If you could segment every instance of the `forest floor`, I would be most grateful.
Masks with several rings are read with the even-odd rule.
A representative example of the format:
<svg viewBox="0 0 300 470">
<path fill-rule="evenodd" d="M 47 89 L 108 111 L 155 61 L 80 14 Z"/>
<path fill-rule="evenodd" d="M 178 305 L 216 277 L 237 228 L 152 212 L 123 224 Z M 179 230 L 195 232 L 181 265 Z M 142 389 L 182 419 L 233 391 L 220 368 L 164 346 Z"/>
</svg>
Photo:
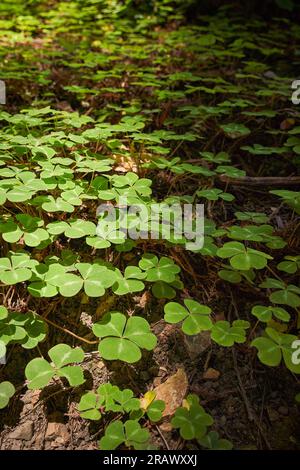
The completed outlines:
<svg viewBox="0 0 300 470">
<path fill-rule="evenodd" d="M 300 408 L 294 400 L 300 389 L 299 377 L 283 365 L 271 367 L 261 363 L 251 342 L 266 326 L 251 315 L 251 309 L 257 302 L 266 303 L 267 291 L 259 286 L 285 256 L 297 256 L 299 252 L 299 216 L 268 191 L 287 187 L 265 185 L 263 181 L 255 185 L 237 183 L 235 177 L 298 177 L 300 146 L 292 153 L 292 144 L 285 145 L 289 132 L 299 124 L 299 110 L 290 103 L 291 85 L 299 59 L 299 26 L 282 18 L 267 20 L 249 18 L 225 9 L 217 14 L 188 23 L 175 11 L 171 16 L 163 9 L 155 15 L 128 18 L 116 9 L 99 11 L 89 1 L 84 8 L 76 1 L 67 4 L 61 2 L 41 3 L 24 15 L 16 2 L 13 13 L 4 3 L 0 25 L 0 77 L 6 82 L 7 102 L 0 110 L 1 138 L 10 135 L 15 150 L 0 146 L 19 165 L 23 146 L 43 147 L 44 157 L 53 147 L 60 156 L 77 159 L 91 151 L 108 159 L 112 174 L 125 175 L 130 171 L 151 180 L 153 194 L 157 199 L 194 197 L 197 191 L 204 189 L 234 196 L 233 200 L 210 193 L 203 199 L 208 224 L 205 249 L 194 254 L 175 244 L 144 242 L 124 252 L 115 252 L 112 247 L 93 251 L 79 239 L 59 237 L 46 247 L 28 249 L 37 260 L 56 255 L 63 248 L 91 257 L 104 253 L 105 260 L 123 269 L 127 264 L 136 264 L 145 251 L 168 256 L 181 268 L 182 289 L 176 292 L 176 301 L 188 296 L 211 308 L 214 321 L 242 319 L 251 322 L 246 341 L 227 348 L 212 341 L 207 330 L 187 337 L 179 324 L 170 324 L 163 320 L 163 309 L 168 300 L 148 289 L 119 297 L 107 290 L 103 297 L 89 297 L 82 293 L 71 297 L 57 296 L 50 298 L 29 295 L 24 282 L 13 286 L 1 285 L 4 306 L 14 312 L 37 311 L 47 324 L 48 337 L 34 349 L 23 349 L 20 344 L 9 344 L 6 364 L 1 366 L 1 380 L 11 380 L 17 391 L 7 408 L 0 410 L 0 449 L 97 449 L 103 428 L 101 422 L 82 419 L 77 407 L 82 393 L 107 382 L 132 389 L 136 397 L 150 390 L 159 390 L 167 405 L 175 410 L 189 392 L 199 396 L 201 404 L 214 420 L 213 428 L 236 449 L 300 449 Z M 215 254 L 234 225 L 244 226 L 253 221 L 238 219 L 238 212 L 263 214 L 272 228 L 272 235 L 285 241 L 279 249 L 248 239 L 229 237 L 271 254 L 273 258 L 266 269 L 257 270 L 255 282 L 242 277 L 238 282 L 230 282 L 217 274 L 226 262 Z M 146 317 L 158 342 L 153 352 L 146 351 L 137 364 L 107 361 L 99 356 L 90 325 L 100 320 L 105 312 L 116 309 Z M 74 389 L 53 381 L 43 390 L 26 389 L 24 370 L 28 361 L 39 355 L 46 356 L 48 349 L 59 343 L 83 347 L 85 355 L 82 365 L 87 382 Z M 154 446 L 164 449 L 196 449 L 197 442 L 184 440 L 170 424 L 171 412 L 160 423 L 148 425 Z M 299 323 L 292 305 L 286 305 L 292 319 L 289 324 L 274 320 L 269 325 L 277 331 L 299 335 Z M 97 123 L 105 134 L 96 143 L 80 135 Z M 95 217 L 95 201 L 85 200 L 80 209 L 82 218 Z M 61 151 L 52 133 L 65 133 L 72 140 Z M 278 272 L 277 278 L 298 285 L 300 275 Z M 18 135 L 38 140 L 34 142 L 17 141 Z M 6 256 L 8 244 L 4 241 L 1 256 Z M 86 178 L 86 174 L 78 173 L 77 180 Z M 290 185 L 288 189 L 296 191 L 300 186 Z M 61 220 L 71 216 L 65 212 Z"/>
</svg>

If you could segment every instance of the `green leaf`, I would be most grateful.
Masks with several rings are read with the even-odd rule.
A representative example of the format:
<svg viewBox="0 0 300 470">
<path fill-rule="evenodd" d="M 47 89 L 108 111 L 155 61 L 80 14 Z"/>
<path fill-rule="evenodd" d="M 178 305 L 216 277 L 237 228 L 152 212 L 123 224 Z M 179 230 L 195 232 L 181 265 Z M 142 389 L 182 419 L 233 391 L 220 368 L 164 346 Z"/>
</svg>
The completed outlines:
<svg viewBox="0 0 300 470">
<path fill-rule="evenodd" d="M 137 448 L 136 445 L 144 443 L 149 440 L 150 434 L 148 430 L 141 427 L 137 420 L 127 420 L 124 425 L 126 438 L 126 445 L 129 447 L 133 446 L 131 447 Z"/>
<path fill-rule="evenodd" d="M 83 280 L 79 277 L 73 274 L 70 273 L 66 273 L 55 281 L 58 283 L 58 288 L 61 295 L 65 297 L 71 297 L 76 295 L 81 289 L 83 285 Z"/>
<path fill-rule="evenodd" d="M 300 296 L 291 291 L 287 288 L 271 293 L 270 298 L 271 302 L 278 304 L 288 305 L 288 306 L 296 308 L 300 306 Z"/>
<path fill-rule="evenodd" d="M 0 321 L 6 319 L 8 316 L 8 311 L 4 306 L 0 306 Z"/>
<path fill-rule="evenodd" d="M 125 441 L 125 434 L 124 427 L 123 423 L 119 420 L 117 420 L 109 424 L 105 431 L 105 436 L 100 439 L 99 444 L 101 450 L 113 450 L 115 449 L 121 444 Z"/>
<path fill-rule="evenodd" d="M 271 366 L 278 366 L 280 363 L 282 358 L 281 347 L 272 340 L 266 337 L 260 337 L 252 341 L 251 345 L 256 347 L 258 350 L 258 357 L 262 363 Z"/>
<path fill-rule="evenodd" d="M 157 263 L 154 267 L 147 270 L 147 275 L 146 280 L 150 282 L 163 281 L 169 283 L 173 282 L 175 279 L 175 275 L 180 272 L 180 268 L 170 259 L 166 257 L 162 257 Z"/>
<path fill-rule="evenodd" d="M 187 308 L 185 308 L 179 304 L 175 302 L 171 302 L 165 305 L 164 310 L 165 314 L 164 319 L 169 323 L 177 323 L 182 322 L 182 329 L 185 334 L 190 335 L 194 335 L 199 333 L 204 330 L 208 330 L 212 328 L 213 324 L 209 316 L 212 310 L 209 307 L 202 305 L 195 301 L 191 299 L 185 299 L 184 303 Z"/>
<path fill-rule="evenodd" d="M 215 450 L 230 450 L 234 447 L 233 446 L 231 442 L 225 439 L 220 439 L 218 433 L 214 431 L 210 431 L 210 432 L 201 438 L 199 440 L 200 445 L 208 449 Z"/>
<path fill-rule="evenodd" d="M 171 421 L 172 426 L 179 429 L 181 437 L 186 440 L 199 439 L 205 435 L 207 430 L 207 426 L 209 426 L 214 422 L 210 415 L 207 414 L 201 405 L 197 402 L 193 402 L 189 408 L 181 407 L 177 409 L 174 416 Z"/>
<path fill-rule="evenodd" d="M 96 421 L 97 421 L 101 418 L 101 414 L 99 410 L 100 407 L 102 403 L 99 395 L 93 392 L 88 392 L 83 395 L 82 396 L 79 403 L 78 404 L 78 411 L 80 411 L 80 415 L 82 418 L 89 419 Z"/>
<path fill-rule="evenodd" d="M 1 340 L 0 341 L 0 359 L 4 358 L 6 353 L 6 347 L 5 343 Z"/>
<path fill-rule="evenodd" d="M 8 405 L 10 398 L 14 395 L 15 391 L 15 387 L 9 382 L 7 381 L 5 381 L 0 383 L 0 409 L 4 408 Z"/>
<path fill-rule="evenodd" d="M 28 232 L 24 234 L 24 241 L 26 245 L 32 247 L 36 247 L 41 244 L 41 242 L 46 240 L 50 237 L 47 231 L 41 228 L 37 228 L 37 229 L 31 232 Z"/>
<path fill-rule="evenodd" d="M 267 260 L 272 258 L 271 256 L 263 252 L 255 250 L 250 248 L 246 248 L 242 243 L 236 242 L 228 242 L 223 245 L 223 247 L 217 250 L 217 255 L 223 258 L 230 258 L 230 263 L 233 268 L 242 271 L 248 271 L 253 268 L 258 269 L 263 269 L 267 264 Z"/>
<path fill-rule="evenodd" d="M 75 239 L 90 235 L 90 236 L 95 235 L 96 229 L 96 227 L 94 223 L 80 219 L 76 219 L 78 220 L 74 220 L 70 221 L 65 229 L 65 236 L 70 238 Z"/>
<path fill-rule="evenodd" d="M 63 212 L 72 213 L 74 210 L 74 206 L 71 204 L 65 201 L 61 198 L 60 197 L 56 199 L 55 200 L 53 196 L 48 196 L 47 201 L 42 203 L 42 208 L 47 212 Z"/>
<path fill-rule="evenodd" d="M 126 339 L 122 338 L 110 337 L 102 340 L 100 344 L 98 349 L 100 354 L 104 359 L 111 360 L 120 360 L 129 363 L 133 363 L 139 361 L 141 358 L 141 353 L 140 349 L 137 345 Z"/>
<path fill-rule="evenodd" d="M 57 372 L 58 375 L 66 378 L 71 386 L 77 386 L 83 384 L 85 381 L 84 377 L 83 372 L 80 366 L 67 366 L 60 369 Z"/>
<path fill-rule="evenodd" d="M 251 325 L 247 322 L 235 320 L 232 325 L 227 321 L 219 321 L 214 324 L 211 331 L 211 338 L 217 343 L 222 346 L 227 346 L 225 347 L 233 346 L 234 343 L 242 343 L 246 341 L 246 334 L 245 330 Z"/>
<path fill-rule="evenodd" d="M 124 314 L 117 312 L 106 313 L 101 322 L 94 324 L 93 329 L 94 334 L 100 338 L 99 350 L 100 354 L 104 359 L 111 360 L 121 360 L 130 363 L 137 362 L 141 357 L 140 347 L 151 351 L 156 345 L 156 337 L 151 333 L 149 323 L 141 317 L 131 317 L 127 320 Z"/>
<path fill-rule="evenodd" d="M 116 281 L 112 289 L 115 294 L 120 295 L 125 295 L 129 293 L 139 292 L 143 290 L 145 286 L 143 282 L 142 281 L 129 278 L 126 278 L 126 272 L 124 277 L 119 270 L 115 270 L 116 277 Z"/>
<path fill-rule="evenodd" d="M 149 406 L 147 409 L 147 415 L 150 420 L 150 421 L 155 422 L 155 423 L 160 421 L 162 417 L 162 412 L 164 411 L 165 407 L 166 406 L 164 401 L 162 400 L 154 400 Z"/>
<path fill-rule="evenodd" d="M 106 289 L 110 287 L 115 283 L 117 276 L 115 272 L 111 270 L 106 267 L 95 264 L 83 263 L 78 263 L 74 266 L 77 268 L 84 280 L 84 289 L 86 294 L 90 297 L 98 297 L 104 295 Z"/>
<path fill-rule="evenodd" d="M 69 345 L 61 343 L 51 348 L 48 352 L 49 356 L 57 368 L 60 368 L 66 365 L 71 363 L 82 362 L 84 358 L 84 351 L 80 348 L 71 348 Z"/>
<path fill-rule="evenodd" d="M 60 344 L 55 346 L 48 351 L 49 356 L 53 362 L 53 365 L 48 363 L 44 358 L 36 358 L 29 362 L 25 370 L 25 374 L 28 381 L 28 388 L 33 389 L 37 389 L 45 387 L 54 376 L 65 377 L 69 382 L 71 386 L 81 385 L 84 381 L 82 369 L 78 366 L 70 366 L 66 365 L 76 362 L 81 362 L 84 358 L 84 354 L 81 348 L 72 349 L 69 345 L 64 344 Z"/>
<path fill-rule="evenodd" d="M 222 125 L 220 126 L 224 133 L 228 135 L 229 137 L 233 139 L 240 138 L 246 136 L 250 134 L 251 130 L 242 124 L 236 123 L 227 123 L 229 124 Z"/>
<path fill-rule="evenodd" d="M 278 319 L 282 321 L 287 322 L 290 320 L 290 315 L 285 309 L 278 307 L 268 306 L 263 306 L 257 305 L 252 308 L 251 313 L 255 316 L 261 321 L 264 322 L 268 322 L 272 319 L 272 315 L 273 315 Z"/>
<path fill-rule="evenodd" d="M 78 409 L 82 418 L 93 420 L 99 420 L 102 416 L 100 411 L 99 410 L 100 407 L 102 403 L 100 398 L 99 395 L 93 392 L 87 392 L 82 396 L 78 405 Z"/>
<path fill-rule="evenodd" d="M 258 356 L 261 362 L 269 366 L 278 366 L 283 358 L 288 369 L 295 373 L 300 374 L 300 364 L 294 360 L 294 353 L 297 352 L 293 347 L 295 342 L 297 343 L 298 339 L 295 335 L 285 334 L 268 327 L 265 331 L 265 335 L 254 339 L 250 345 L 257 348 L 258 352 Z"/>
<path fill-rule="evenodd" d="M 25 375 L 28 381 L 28 385 L 27 385 L 29 389 L 39 389 L 45 387 L 53 377 L 55 373 L 54 369 L 51 366 L 45 359 L 41 358 L 35 358 L 28 363 L 25 369 Z"/>
<path fill-rule="evenodd" d="M 238 272 L 231 270 L 227 270 L 223 269 L 218 272 L 219 277 L 224 280 L 235 284 L 241 282 L 242 278 L 241 274 Z"/>
<path fill-rule="evenodd" d="M 128 413 L 134 410 L 139 410 L 140 407 L 140 403 L 139 399 L 133 397 L 133 392 L 129 389 L 120 390 L 117 386 L 116 389 L 114 389 L 111 397 L 114 402 L 113 405 L 106 405 L 106 411 L 110 410 L 116 412 Z"/>
<path fill-rule="evenodd" d="M 162 281 L 158 281 L 153 284 L 152 289 L 153 294 L 156 298 L 161 299 L 171 299 L 175 297 L 176 296 L 176 292 L 174 288 L 170 285 Z"/>
</svg>

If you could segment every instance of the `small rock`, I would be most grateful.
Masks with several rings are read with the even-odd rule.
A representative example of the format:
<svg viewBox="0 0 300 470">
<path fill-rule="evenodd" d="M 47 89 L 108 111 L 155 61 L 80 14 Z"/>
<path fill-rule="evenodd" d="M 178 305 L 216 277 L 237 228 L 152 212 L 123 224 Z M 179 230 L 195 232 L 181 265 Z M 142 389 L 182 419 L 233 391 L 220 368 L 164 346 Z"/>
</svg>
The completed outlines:
<svg viewBox="0 0 300 470">
<path fill-rule="evenodd" d="M 22 440 L 29 441 L 32 439 L 33 433 L 33 422 L 29 421 L 28 421 L 23 424 L 19 426 L 7 436 L 11 439 Z"/>
<path fill-rule="evenodd" d="M 70 438 L 70 435 L 65 424 L 61 423 L 49 422 L 47 428 L 45 436 L 46 441 L 47 440 L 54 440 L 59 444 L 64 444 L 68 442 Z"/>
<path fill-rule="evenodd" d="M 170 377 L 163 383 L 157 386 L 154 390 L 156 394 L 156 399 L 165 401 L 166 406 L 163 412 L 163 416 L 167 416 L 171 415 L 175 412 L 177 408 L 181 406 L 182 402 L 186 395 L 188 387 L 188 382 L 186 374 L 183 368 L 179 368 L 175 374 Z"/>
<path fill-rule="evenodd" d="M 284 406 L 280 406 L 278 409 L 278 411 L 281 415 L 288 416 L 289 414 L 289 410 L 288 408 Z"/>
<path fill-rule="evenodd" d="M 187 349 L 187 351 L 191 359 L 194 359 L 209 348 L 211 346 L 211 342 L 210 331 L 203 331 L 197 335 L 193 335 L 191 336 L 184 335 L 184 342 Z"/>
<path fill-rule="evenodd" d="M 220 376 L 220 372 L 217 370 L 213 368 L 209 368 L 204 372 L 203 377 L 204 379 L 209 380 L 218 380 L 218 379 Z"/>
</svg>

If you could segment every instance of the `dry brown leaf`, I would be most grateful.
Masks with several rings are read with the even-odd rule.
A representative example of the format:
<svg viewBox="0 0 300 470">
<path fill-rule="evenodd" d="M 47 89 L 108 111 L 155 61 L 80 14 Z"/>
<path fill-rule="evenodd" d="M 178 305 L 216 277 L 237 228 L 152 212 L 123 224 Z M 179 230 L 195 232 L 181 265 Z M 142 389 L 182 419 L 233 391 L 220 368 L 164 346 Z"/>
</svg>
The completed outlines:
<svg viewBox="0 0 300 470">
<path fill-rule="evenodd" d="M 156 394 L 156 400 L 163 400 L 166 406 L 163 412 L 163 417 L 168 416 L 174 414 L 177 408 L 181 406 L 183 400 L 186 395 L 188 387 L 188 381 L 187 376 L 183 368 L 179 368 L 175 374 L 170 377 L 163 383 L 157 386 L 154 390 Z"/>
</svg>

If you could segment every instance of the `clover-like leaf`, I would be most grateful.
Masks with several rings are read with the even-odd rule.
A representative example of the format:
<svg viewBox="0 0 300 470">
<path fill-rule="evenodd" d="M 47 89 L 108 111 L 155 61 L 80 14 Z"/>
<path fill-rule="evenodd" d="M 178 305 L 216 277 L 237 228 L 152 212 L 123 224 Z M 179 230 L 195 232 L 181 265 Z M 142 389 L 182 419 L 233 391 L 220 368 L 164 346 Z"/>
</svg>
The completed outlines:
<svg viewBox="0 0 300 470">
<path fill-rule="evenodd" d="M 105 435 L 100 439 L 99 444 L 101 450 L 113 450 L 115 449 L 121 444 L 125 441 L 125 435 L 124 426 L 122 422 L 123 421 L 117 420 L 109 424 L 105 431 Z"/>
<path fill-rule="evenodd" d="M 129 293 L 138 292 L 142 291 L 145 287 L 144 283 L 139 279 L 141 279 L 140 275 L 143 273 L 139 272 L 141 271 L 133 273 L 131 270 L 127 269 L 132 267 L 126 267 L 123 277 L 122 273 L 117 269 L 115 271 L 116 281 L 112 288 L 114 293 L 118 295 L 124 295 Z M 135 276 L 137 273 L 138 277 L 136 279 Z"/>
<path fill-rule="evenodd" d="M 223 192 L 222 190 L 215 188 L 211 188 L 213 189 L 206 189 L 197 191 L 197 195 L 210 201 L 216 201 L 220 199 L 227 201 L 232 201 L 234 200 L 234 196 L 232 194 Z"/>
<path fill-rule="evenodd" d="M 82 418 L 93 420 L 99 420 L 101 417 L 100 407 L 101 407 L 103 401 L 103 397 L 100 396 L 100 395 L 93 392 L 87 392 L 82 396 L 78 405 L 78 409 Z"/>
<path fill-rule="evenodd" d="M 277 269 L 278 269 L 287 273 L 292 274 L 296 273 L 297 271 L 300 267 L 300 256 L 286 256 L 284 259 L 286 260 L 281 262 L 277 265 Z"/>
<path fill-rule="evenodd" d="M 260 224 L 266 223 L 268 221 L 268 217 L 263 213 L 257 212 L 241 212 L 237 211 L 239 212 L 235 212 L 235 217 L 239 220 L 243 221 L 247 221 L 249 220 L 255 223 Z"/>
<path fill-rule="evenodd" d="M 83 372 L 80 366 L 72 365 L 74 366 L 66 366 L 62 368 L 57 370 L 57 375 L 61 377 L 65 377 L 68 381 L 71 386 L 76 386 L 80 385 L 85 381 L 84 377 Z"/>
<path fill-rule="evenodd" d="M 217 255 L 223 258 L 230 258 L 230 263 L 233 268 L 239 270 L 243 271 L 247 271 L 253 268 L 258 269 L 264 268 L 267 264 L 267 260 L 272 258 L 271 256 L 263 252 L 249 248 L 246 248 L 242 243 L 236 242 L 227 242 L 221 248 L 217 250 Z"/>
<path fill-rule="evenodd" d="M 4 358 L 6 354 L 6 347 L 5 343 L 1 340 L 0 341 L 0 360 Z"/>
<path fill-rule="evenodd" d="M 87 392 L 82 398 L 78 406 L 79 411 L 82 411 L 81 415 L 86 418 L 91 419 L 99 419 L 101 415 L 99 408 L 102 407 L 106 412 L 110 411 L 124 413 L 128 413 L 140 409 L 140 399 L 134 398 L 132 390 L 128 389 L 120 390 L 117 386 L 107 383 L 99 386 L 96 393 L 92 392 Z"/>
<path fill-rule="evenodd" d="M 230 138 L 234 139 L 249 135 L 251 131 L 249 131 L 251 130 L 242 124 L 238 123 L 227 123 L 229 124 L 222 125 L 220 126 L 226 135 L 227 134 Z"/>
<path fill-rule="evenodd" d="M 131 317 L 128 319 L 122 314 L 118 312 L 112 312 L 106 314 L 100 322 L 94 324 L 93 329 L 94 334 L 100 338 L 99 350 L 100 354 L 104 359 L 111 360 L 121 360 L 130 363 L 137 362 L 141 357 L 140 347 L 151 351 L 156 345 L 156 337 L 151 333 L 149 323 L 141 317 Z"/>
<path fill-rule="evenodd" d="M 139 264 L 140 268 L 146 270 L 147 274 L 146 281 L 152 282 L 163 281 L 167 283 L 171 283 L 175 280 L 176 276 L 180 271 L 180 268 L 174 262 L 174 261 L 169 258 L 165 257 L 160 258 L 159 260 L 155 257 L 148 257 L 144 256 L 142 260 L 141 260 Z"/>
<path fill-rule="evenodd" d="M 8 309 L 7 311 L 6 307 L 2 306 L 0 306 L 0 321 L 6 319 L 8 316 Z"/>
<path fill-rule="evenodd" d="M 106 410 L 109 411 L 109 410 L 117 412 L 124 412 L 129 413 L 130 411 L 137 410 L 140 408 L 140 401 L 136 398 L 134 398 L 132 390 L 128 389 L 123 389 L 125 390 L 116 389 L 113 394 L 112 397 L 114 401 L 114 405 L 106 406 Z"/>
<path fill-rule="evenodd" d="M 117 276 L 115 271 L 111 270 L 106 267 L 95 264 L 83 263 L 78 263 L 74 266 L 78 269 L 83 279 L 83 283 L 85 292 L 89 297 L 98 297 L 104 295 L 106 289 L 110 287 L 115 283 Z"/>
<path fill-rule="evenodd" d="M 233 446 L 231 442 L 229 440 L 225 439 L 220 439 L 218 433 L 214 431 L 211 431 L 197 441 L 202 445 L 200 446 L 202 446 L 208 449 L 215 450 L 231 450 Z"/>
<path fill-rule="evenodd" d="M 54 376 L 65 377 L 69 382 L 71 386 L 81 385 L 84 381 L 82 369 L 78 366 L 74 365 L 71 366 L 67 365 L 76 362 L 80 362 L 84 359 L 84 354 L 81 348 L 72 348 L 68 345 L 64 344 L 58 344 L 48 351 L 49 356 L 53 362 L 51 364 L 43 358 L 35 358 L 27 364 L 25 371 L 25 375 L 28 381 L 28 388 L 33 389 L 37 389 L 45 387 Z"/>
<path fill-rule="evenodd" d="M 269 322 L 272 318 L 273 315 L 278 319 L 282 321 L 287 322 L 290 320 L 290 314 L 284 309 L 279 307 L 271 306 L 265 306 L 257 305 L 252 308 L 251 313 L 259 319 L 260 321 L 265 322 Z"/>
<path fill-rule="evenodd" d="M 0 258 L 0 280 L 4 283 L 9 285 L 13 285 L 18 283 L 23 282 L 31 278 L 32 274 L 31 268 L 39 263 L 35 260 L 31 260 L 27 254 L 23 253 L 13 253 L 10 258 Z"/>
<path fill-rule="evenodd" d="M 163 281 L 158 281 L 153 284 L 152 288 L 152 292 L 155 297 L 159 299 L 171 299 L 175 297 L 176 295 L 176 290 L 172 287 L 174 284 L 173 282 L 171 285 Z"/>
<path fill-rule="evenodd" d="M 68 364 L 78 362 L 82 362 L 84 358 L 84 354 L 81 348 L 72 348 L 66 344 L 58 344 L 50 349 L 47 353 L 57 368 L 60 368 Z"/>
<path fill-rule="evenodd" d="M 130 419 L 139 419 L 146 415 L 152 422 L 156 422 L 160 421 L 163 415 L 163 412 L 166 406 L 164 400 L 155 400 L 156 394 L 153 390 L 145 393 L 145 394 L 140 400 L 140 406 L 135 410 L 130 413 Z"/>
<path fill-rule="evenodd" d="M 25 371 L 25 375 L 28 381 L 27 385 L 29 389 L 39 389 L 45 387 L 53 377 L 55 375 L 55 371 L 51 365 L 43 358 L 35 358 L 26 365 Z"/>
<path fill-rule="evenodd" d="M 120 444 L 125 443 L 127 447 L 132 447 L 139 450 L 142 446 L 146 446 L 149 440 L 150 435 L 148 430 L 142 428 L 137 420 L 128 420 L 123 424 L 120 420 L 116 420 L 108 425 L 105 432 L 105 435 L 100 439 L 99 444 L 101 450 L 113 450 L 117 448 Z"/>
<path fill-rule="evenodd" d="M 264 282 L 259 285 L 263 288 L 274 289 L 279 289 L 271 293 L 270 298 L 271 302 L 276 304 L 287 305 L 291 307 L 296 308 L 300 306 L 300 288 L 292 284 L 287 284 L 287 285 L 283 282 L 277 279 L 271 278 L 267 278 Z"/>
<path fill-rule="evenodd" d="M 185 334 L 190 335 L 194 335 L 204 330 L 208 330 L 212 328 L 212 322 L 210 318 L 211 309 L 209 307 L 202 305 L 195 301 L 191 299 L 185 299 L 184 302 L 186 308 L 179 304 L 175 302 L 170 302 L 164 306 L 164 310 L 165 314 L 164 319 L 169 323 L 177 323 L 182 322 L 182 330 Z"/>
<path fill-rule="evenodd" d="M 21 313 L 11 312 L 7 320 L 9 327 L 15 327 L 19 329 L 23 329 L 25 333 L 24 338 L 20 342 L 23 348 L 27 349 L 31 349 L 37 346 L 37 344 L 45 339 L 47 332 L 47 328 L 46 324 L 43 319 L 33 312 Z"/>
<path fill-rule="evenodd" d="M 148 407 L 146 411 L 147 415 L 150 420 L 150 421 L 155 422 L 155 423 L 160 421 L 162 417 L 162 414 L 166 406 L 164 401 L 162 400 L 154 400 Z"/>
<path fill-rule="evenodd" d="M 188 400 L 187 407 L 181 407 L 177 409 L 174 416 L 171 421 L 172 426 L 175 428 L 179 428 L 179 431 L 182 438 L 186 440 L 199 439 L 205 435 L 207 430 L 207 426 L 213 425 L 213 420 L 211 416 L 207 414 L 202 406 L 196 400 L 192 400 L 192 404 L 188 403 L 191 396 L 188 396 L 187 399 Z"/>
<path fill-rule="evenodd" d="M 48 196 L 46 201 L 42 203 L 42 208 L 47 212 L 63 212 L 72 213 L 74 210 L 74 206 L 66 201 L 60 197 L 59 196 L 56 200 L 53 196 Z"/>
<path fill-rule="evenodd" d="M 124 423 L 126 441 L 126 445 L 129 447 L 139 448 L 139 444 L 144 444 L 148 441 L 150 437 L 150 433 L 147 429 L 143 429 L 137 420 L 129 420 Z"/>
<path fill-rule="evenodd" d="M 90 236 L 94 235 L 96 231 L 96 227 L 94 223 L 80 219 L 75 219 L 77 220 L 70 220 L 65 228 L 64 232 L 66 237 L 74 239 L 80 238 L 86 236 Z"/>
<path fill-rule="evenodd" d="M 4 408 L 8 405 L 10 398 L 14 395 L 15 391 L 15 387 L 8 381 L 5 381 L 0 383 L 0 409 Z"/>
<path fill-rule="evenodd" d="M 264 364 L 274 367 L 279 365 L 283 359 L 288 369 L 295 373 L 300 374 L 300 364 L 296 361 L 293 360 L 295 352 L 293 348 L 293 343 L 298 340 L 296 336 L 282 333 L 272 328 L 268 327 L 265 331 L 265 335 L 254 339 L 251 344 L 251 346 L 257 347 L 259 360 Z"/>
<path fill-rule="evenodd" d="M 242 343 L 246 341 L 246 329 L 250 327 L 250 323 L 246 321 L 240 320 L 235 320 L 232 325 L 227 321 L 219 321 L 214 324 L 211 331 L 211 338 L 217 343 L 222 346 L 233 346 L 234 343 Z"/>
</svg>

